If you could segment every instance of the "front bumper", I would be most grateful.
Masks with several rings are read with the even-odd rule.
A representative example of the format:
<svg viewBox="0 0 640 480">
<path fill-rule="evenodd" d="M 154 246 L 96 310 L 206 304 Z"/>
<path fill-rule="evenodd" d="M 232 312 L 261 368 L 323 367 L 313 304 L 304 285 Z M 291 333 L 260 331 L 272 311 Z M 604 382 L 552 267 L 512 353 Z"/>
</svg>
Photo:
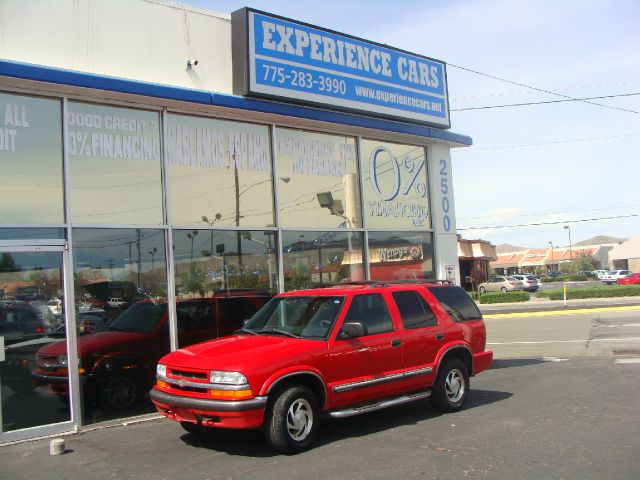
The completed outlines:
<svg viewBox="0 0 640 480">
<path fill-rule="evenodd" d="M 265 395 L 246 400 L 230 401 L 207 399 L 191 397 L 164 392 L 155 388 L 150 391 L 150 397 L 156 408 L 162 415 L 175 421 L 196 423 L 211 427 L 237 429 L 257 428 L 262 425 L 264 418 L 264 413 L 268 398 Z"/>
</svg>

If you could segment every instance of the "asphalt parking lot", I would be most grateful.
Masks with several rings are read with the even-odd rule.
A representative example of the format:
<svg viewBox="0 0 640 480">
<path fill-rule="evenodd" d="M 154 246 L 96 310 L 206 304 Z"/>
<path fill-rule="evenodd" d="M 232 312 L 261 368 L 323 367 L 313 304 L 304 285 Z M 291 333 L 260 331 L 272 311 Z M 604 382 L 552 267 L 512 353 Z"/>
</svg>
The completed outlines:
<svg viewBox="0 0 640 480">
<path fill-rule="evenodd" d="M 609 311 L 505 313 L 486 318 L 490 346 L 497 354 L 492 368 L 472 379 L 470 397 L 466 408 L 456 414 L 440 415 L 425 401 L 341 420 L 324 421 L 313 450 L 294 456 L 275 455 L 266 445 L 260 432 L 221 431 L 204 438 L 185 433 L 178 424 L 161 419 L 97 429 L 66 437 L 67 453 L 61 456 L 49 456 L 49 438 L 0 447 L 0 478 L 15 479 L 52 478 L 107 479 L 277 479 L 299 477 L 310 479 L 426 478 L 515 479 L 637 479 L 640 471 L 640 381 L 640 307 L 611 307 Z"/>
</svg>

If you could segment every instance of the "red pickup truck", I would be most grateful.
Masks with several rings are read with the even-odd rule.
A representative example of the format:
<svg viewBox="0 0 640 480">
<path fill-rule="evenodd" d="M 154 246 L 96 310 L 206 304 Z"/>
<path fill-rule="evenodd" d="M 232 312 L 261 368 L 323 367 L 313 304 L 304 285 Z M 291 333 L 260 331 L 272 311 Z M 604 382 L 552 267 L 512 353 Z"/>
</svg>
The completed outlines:
<svg viewBox="0 0 640 480">
<path fill-rule="evenodd" d="M 236 335 L 183 348 L 164 356 L 157 367 L 157 381 L 149 394 L 158 411 L 168 418 L 179 422 L 189 433 L 202 434 L 221 428 L 249 429 L 262 427 L 268 443 L 278 452 L 297 452 L 307 449 L 313 441 L 321 417 L 346 417 L 428 397 L 439 411 L 452 412 L 463 408 L 469 392 L 469 377 L 489 368 L 493 354 L 485 348 L 486 332 L 482 317 L 475 304 L 462 288 L 440 282 L 402 283 L 361 282 L 332 287 L 284 293 L 273 298 L 248 321 Z"/>
</svg>

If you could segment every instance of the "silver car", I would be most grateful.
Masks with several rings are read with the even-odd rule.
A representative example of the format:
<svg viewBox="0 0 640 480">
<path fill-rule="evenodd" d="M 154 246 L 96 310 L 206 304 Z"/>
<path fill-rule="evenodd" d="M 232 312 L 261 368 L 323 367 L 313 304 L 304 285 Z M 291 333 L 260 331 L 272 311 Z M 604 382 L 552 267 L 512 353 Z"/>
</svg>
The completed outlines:
<svg viewBox="0 0 640 480">
<path fill-rule="evenodd" d="M 535 292 L 539 288 L 541 284 L 538 279 L 534 276 L 530 274 L 515 274 L 511 276 L 523 282 L 524 290 L 531 292 Z"/>
<path fill-rule="evenodd" d="M 481 283 L 478 288 L 480 293 L 484 293 L 488 291 L 497 292 L 518 291 L 524 290 L 524 284 L 519 280 L 511 276 L 493 276 L 486 282 Z"/>
</svg>

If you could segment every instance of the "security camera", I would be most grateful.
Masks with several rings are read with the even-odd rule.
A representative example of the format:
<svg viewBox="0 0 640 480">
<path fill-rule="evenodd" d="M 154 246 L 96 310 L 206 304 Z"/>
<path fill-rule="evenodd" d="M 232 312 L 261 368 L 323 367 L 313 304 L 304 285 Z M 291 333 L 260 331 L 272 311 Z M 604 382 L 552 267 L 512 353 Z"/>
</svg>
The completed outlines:
<svg viewBox="0 0 640 480">
<path fill-rule="evenodd" d="M 198 65 L 198 61 L 197 59 L 193 60 L 189 59 L 187 61 L 187 67 L 189 68 L 193 66 L 197 66 Z"/>
</svg>

